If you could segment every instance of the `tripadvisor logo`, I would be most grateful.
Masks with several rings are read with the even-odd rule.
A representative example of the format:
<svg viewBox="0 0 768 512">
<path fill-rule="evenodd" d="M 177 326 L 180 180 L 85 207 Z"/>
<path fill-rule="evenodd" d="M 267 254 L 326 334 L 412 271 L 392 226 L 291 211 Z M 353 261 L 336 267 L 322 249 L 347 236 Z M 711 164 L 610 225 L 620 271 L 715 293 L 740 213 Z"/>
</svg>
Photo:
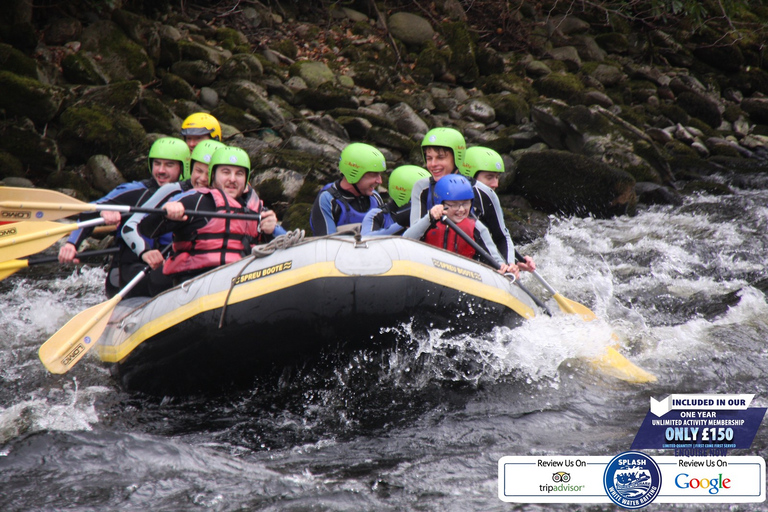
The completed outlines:
<svg viewBox="0 0 768 512">
<path fill-rule="evenodd" d="M 612 459 L 606 467 L 603 479 L 604 487 L 607 495 L 615 504 L 628 509 L 637 509 L 645 507 L 653 501 L 659 493 L 661 488 L 661 473 L 659 467 L 651 457 L 641 452 L 630 451 L 618 455 Z"/>
<path fill-rule="evenodd" d="M 585 485 L 575 485 L 569 484 L 571 477 L 569 473 L 561 471 L 552 474 L 552 481 L 560 485 L 542 484 L 539 485 L 540 492 L 552 493 L 553 492 L 579 492 L 584 489 Z"/>
</svg>

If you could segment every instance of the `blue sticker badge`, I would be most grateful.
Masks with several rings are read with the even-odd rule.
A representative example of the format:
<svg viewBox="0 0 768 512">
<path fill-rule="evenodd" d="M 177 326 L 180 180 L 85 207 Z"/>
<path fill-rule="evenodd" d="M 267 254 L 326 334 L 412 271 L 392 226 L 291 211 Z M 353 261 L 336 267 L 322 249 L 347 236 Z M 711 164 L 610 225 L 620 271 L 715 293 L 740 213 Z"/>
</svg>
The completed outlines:
<svg viewBox="0 0 768 512">
<path fill-rule="evenodd" d="M 661 472 L 655 461 L 649 456 L 641 452 L 629 451 L 620 454 L 613 458 L 606 467 L 603 477 L 603 481 L 606 494 L 615 504 L 628 509 L 638 509 L 649 505 L 659 494 L 661 487 Z"/>
</svg>

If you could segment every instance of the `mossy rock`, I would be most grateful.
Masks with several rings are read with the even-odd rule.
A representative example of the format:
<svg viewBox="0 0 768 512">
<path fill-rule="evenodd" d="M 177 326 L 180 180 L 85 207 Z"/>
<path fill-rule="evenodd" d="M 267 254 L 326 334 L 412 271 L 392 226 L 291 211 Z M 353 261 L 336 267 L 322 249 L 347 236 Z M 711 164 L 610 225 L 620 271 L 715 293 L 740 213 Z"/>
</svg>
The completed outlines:
<svg viewBox="0 0 768 512">
<path fill-rule="evenodd" d="M 275 203 L 287 201 L 284 193 L 283 184 L 278 178 L 271 178 L 265 180 L 254 186 L 261 199 L 268 205 L 274 205 Z"/>
<path fill-rule="evenodd" d="M 192 86 L 185 80 L 181 77 L 173 73 L 168 72 L 163 75 L 161 88 L 163 93 L 164 94 L 173 98 L 182 99 L 190 101 L 197 101 L 197 94 Z"/>
<path fill-rule="evenodd" d="M 144 49 L 128 38 L 115 22 L 104 20 L 99 20 L 84 29 L 82 37 L 82 50 L 101 57 L 100 66 L 111 81 L 136 79 L 145 85 L 154 79 L 154 64 Z"/>
<path fill-rule="evenodd" d="M 697 129 L 703 132 L 706 137 L 716 137 L 720 135 L 717 130 L 701 120 L 697 118 L 690 118 L 688 125 Z"/>
<path fill-rule="evenodd" d="M 309 88 L 298 91 L 296 95 L 297 102 L 305 105 L 309 108 L 315 110 L 321 110 L 341 108 L 355 108 L 359 105 L 350 95 L 348 91 L 340 88 L 331 82 L 326 82 L 314 88 Z"/>
<path fill-rule="evenodd" d="M 231 125 L 235 127 L 242 132 L 253 132 L 261 127 L 261 122 L 257 117 L 250 114 L 241 109 L 222 101 L 210 114 L 223 123 Z"/>
<path fill-rule="evenodd" d="M 608 53 L 623 54 L 627 52 L 629 48 L 629 40 L 625 34 L 616 32 L 608 32 L 610 33 L 597 34 L 594 39 L 597 44 Z"/>
<path fill-rule="evenodd" d="M 295 44 L 291 39 L 286 38 L 279 41 L 274 41 L 270 43 L 269 48 L 293 60 L 295 60 L 298 54 L 298 49 Z"/>
<path fill-rule="evenodd" d="M 414 148 L 419 146 L 413 139 L 396 131 L 378 127 L 373 127 L 368 134 L 368 138 L 374 146 L 380 145 L 386 147 L 396 149 L 405 153 L 410 153 Z"/>
<path fill-rule="evenodd" d="M 123 112 L 128 112 L 136 106 L 142 94 L 143 89 L 141 83 L 135 80 L 115 82 L 108 85 L 89 88 L 74 104 L 68 106 L 88 106 L 93 104 L 97 104 L 103 107 L 117 110 Z"/>
<path fill-rule="evenodd" d="M 171 72 L 178 75 L 189 83 L 198 87 L 202 87 L 210 85 L 216 80 L 218 73 L 218 68 L 214 65 L 208 62 L 200 60 L 182 60 L 174 63 L 171 67 Z"/>
<path fill-rule="evenodd" d="M 680 124 L 687 125 L 690 119 L 690 117 L 688 113 L 678 105 L 671 103 L 661 103 L 658 108 L 659 112 L 675 124 Z"/>
<path fill-rule="evenodd" d="M 303 79 L 309 88 L 315 88 L 327 82 L 335 82 L 335 75 L 331 69 L 324 63 L 315 61 L 298 61 L 290 66 L 289 71 L 290 76 L 297 76 Z"/>
<path fill-rule="evenodd" d="M 496 51 L 492 48 L 488 47 L 479 47 L 477 50 L 477 55 L 476 60 L 480 75 L 502 74 L 505 70 L 505 65 L 503 57 Z"/>
<path fill-rule="evenodd" d="M 704 194 L 718 196 L 730 195 L 735 194 L 733 190 L 725 184 L 713 181 L 705 180 L 695 180 L 687 183 L 683 186 L 682 193 L 687 194 Z"/>
<path fill-rule="evenodd" d="M 279 149 L 272 148 L 266 149 L 259 153 L 256 158 L 251 161 L 252 167 L 257 170 L 262 170 L 275 167 L 293 170 L 305 176 L 311 176 L 315 175 L 326 176 L 336 172 L 337 162 L 333 160 L 306 153 L 302 151 L 287 149 Z"/>
<path fill-rule="evenodd" d="M 673 139 L 664 145 L 664 149 L 673 157 L 685 157 L 698 158 L 698 154 L 696 150 L 685 144 L 679 141 Z"/>
<path fill-rule="evenodd" d="M 74 190 L 76 196 L 87 200 L 98 197 L 100 194 L 92 188 L 82 175 L 76 172 L 70 171 L 60 171 L 49 174 L 45 181 L 45 187 L 49 189 L 63 189 Z"/>
<path fill-rule="evenodd" d="M 266 94 L 264 89 L 250 81 L 239 79 L 233 80 L 217 81 L 214 88 L 225 101 L 231 105 L 242 109 L 255 115 L 264 125 L 271 126 L 278 126 L 284 123 L 285 119 L 279 108 L 272 102 L 265 98 Z"/>
<path fill-rule="evenodd" d="M 353 63 L 351 67 L 352 75 L 355 85 L 365 88 L 379 91 L 388 88 L 392 74 L 392 70 L 374 63 L 362 61 Z"/>
<path fill-rule="evenodd" d="M 758 92 L 764 95 L 768 95 L 768 71 L 755 66 L 731 76 L 730 82 L 732 87 L 743 92 L 746 97 Z"/>
<path fill-rule="evenodd" d="M 477 86 L 486 94 L 490 94 L 508 92 L 519 96 L 524 99 L 529 100 L 537 95 L 533 86 L 523 78 L 511 73 L 486 76 L 478 78 Z"/>
<path fill-rule="evenodd" d="M 39 81 L 39 75 L 36 61 L 12 46 L 4 43 L 0 43 L 0 70 L 8 71 L 17 75 L 25 76 Z"/>
<path fill-rule="evenodd" d="M 22 162 L 12 154 L 4 151 L 0 151 L 0 179 L 11 177 L 20 177 L 24 176 L 24 170 Z"/>
<path fill-rule="evenodd" d="M 221 66 L 226 58 L 222 52 L 211 47 L 194 41 L 180 40 L 178 46 L 181 53 L 182 60 L 197 61 L 203 61 L 215 66 Z"/>
<path fill-rule="evenodd" d="M 15 74 L 8 71 L 0 71 L 0 108 L 5 109 L 8 114 L 27 117 L 40 124 L 49 122 L 57 113 L 64 99 L 64 91 L 60 88 L 48 85 L 28 77 Z"/>
<path fill-rule="evenodd" d="M 260 60 L 250 54 L 236 54 L 229 59 L 221 66 L 220 77 L 227 79 L 233 79 L 238 78 L 252 81 L 256 81 L 263 76 L 264 70 Z"/>
<path fill-rule="evenodd" d="M 737 121 L 741 117 L 747 115 L 740 107 L 734 104 L 727 104 L 724 111 L 722 115 L 723 119 L 731 123 Z"/>
<path fill-rule="evenodd" d="M 571 103 L 579 102 L 584 89 L 584 85 L 576 75 L 565 73 L 566 74 L 553 73 L 534 81 L 534 88 L 542 95 L 551 98 L 556 98 Z"/>
<path fill-rule="evenodd" d="M 232 53 L 240 52 L 244 50 L 247 51 L 250 47 L 248 39 L 242 32 L 228 27 L 217 27 L 215 34 L 215 39 L 221 44 L 222 48 L 234 52 Z"/>
<path fill-rule="evenodd" d="M 164 103 L 152 92 L 145 91 L 139 103 L 139 114 L 138 118 L 146 131 L 152 133 L 176 134 L 180 133 L 182 120 Z"/>
<path fill-rule="evenodd" d="M 64 77 L 70 82 L 74 84 L 103 85 L 108 83 L 108 79 L 93 58 L 89 55 L 80 51 L 79 53 L 69 54 L 62 60 L 62 69 Z"/>
<path fill-rule="evenodd" d="M 479 76 L 479 69 L 476 60 L 476 46 L 466 24 L 462 22 L 447 22 L 440 25 L 440 30 L 446 39 L 451 50 L 451 59 L 449 64 L 450 72 L 456 76 L 459 82 L 469 84 L 475 82 Z"/>
<path fill-rule="evenodd" d="M 282 221 L 282 226 L 287 230 L 291 231 L 297 229 L 304 230 L 309 236 L 312 232 L 309 220 L 312 208 L 312 203 L 298 203 L 294 202 L 287 210 L 284 215 Z"/>
<path fill-rule="evenodd" d="M 424 70 L 424 74 L 428 74 L 434 77 L 440 77 L 449 71 L 449 66 L 452 56 L 452 52 L 450 47 L 445 47 L 438 49 L 434 42 L 428 42 L 418 55 L 415 65 L 415 69 Z"/>
<path fill-rule="evenodd" d="M 530 119 L 530 106 L 527 101 L 519 96 L 512 94 L 491 94 L 485 96 L 485 100 L 487 100 L 496 113 L 496 120 L 502 123 L 518 125 L 529 119 Z"/>
<path fill-rule="evenodd" d="M 0 149 L 14 156 L 31 172 L 31 178 L 44 176 L 51 172 L 59 171 L 63 166 L 63 160 L 56 140 L 38 133 L 33 124 L 27 117 L 22 119 L 10 121 L 1 127 L 3 135 L 0 139 Z"/>
<path fill-rule="evenodd" d="M 86 162 L 94 154 L 104 154 L 109 156 L 114 160 L 119 156 L 143 145 L 146 135 L 144 128 L 133 116 L 98 105 L 71 107 L 64 111 L 61 116 L 61 127 L 60 140 L 62 152 L 73 162 L 78 163 Z"/>
<path fill-rule="evenodd" d="M 631 175 L 603 163 L 584 156 L 564 151 L 548 150 L 539 152 L 528 152 L 523 154 L 517 164 L 513 192 L 518 193 L 528 200 L 534 208 L 550 213 L 569 215 L 607 217 L 633 213 L 636 206 L 635 181 Z"/>
<path fill-rule="evenodd" d="M 690 92 L 684 92 L 677 96 L 677 104 L 692 117 L 698 118 L 706 123 L 713 128 L 718 128 L 722 121 L 722 118 L 717 103 L 702 95 Z"/>
<path fill-rule="evenodd" d="M 312 204 L 314 201 L 321 187 L 319 183 L 310 177 L 307 177 L 302 184 L 294 199 L 294 203 L 307 203 Z"/>
</svg>

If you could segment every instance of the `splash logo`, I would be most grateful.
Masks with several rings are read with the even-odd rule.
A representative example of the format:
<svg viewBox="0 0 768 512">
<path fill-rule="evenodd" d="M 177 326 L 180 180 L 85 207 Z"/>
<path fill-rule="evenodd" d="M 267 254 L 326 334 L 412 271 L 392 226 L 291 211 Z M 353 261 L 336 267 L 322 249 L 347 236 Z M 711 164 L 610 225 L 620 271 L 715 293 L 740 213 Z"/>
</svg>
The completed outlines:
<svg viewBox="0 0 768 512">
<path fill-rule="evenodd" d="M 652 458 L 643 453 L 630 451 L 618 455 L 612 459 L 606 467 L 603 477 L 604 488 L 607 495 L 615 504 L 628 509 L 638 509 L 649 505 L 659 494 L 661 487 L 661 472 L 658 466 Z"/>
</svg>

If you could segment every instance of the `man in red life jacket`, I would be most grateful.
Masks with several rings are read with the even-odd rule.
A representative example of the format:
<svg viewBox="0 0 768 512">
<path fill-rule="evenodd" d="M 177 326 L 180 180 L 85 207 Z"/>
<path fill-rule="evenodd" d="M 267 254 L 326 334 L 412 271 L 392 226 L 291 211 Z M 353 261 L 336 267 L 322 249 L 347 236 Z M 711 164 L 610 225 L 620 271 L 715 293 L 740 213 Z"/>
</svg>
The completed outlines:
<svg viewBox="0 0 768 512">
<path fill-rule="evenodd" d="M 137 226 L 141 236 L 157 236 L 162 233 L 173 232 L 173 252 L 164 263 L 163 272 L 172 276 L 176 284 L 224 264 L 236 261 L 250 253 L 252 245 L 268 241 L 278 228 L 276 214 L 270 210 L 263 210 L 263 203 L 252 188 L 246 189 L 250 172 L 250 161 L 246 151 L 235 147 L 223 147 L 213 153 L 209 166 L 209 181 L 211 188 L 193 189 L 164 204 L 165 216 L 161 214 L 150 214 Z M 261 213 L 261 221 L 184 215 L 185 210 L 210 211 L 251 214 Z"/>
<path fill-rule="evenodd" d="M 402 235 L 408 238 L 420 239 L 431 245 L 475 259 L 480 257 L 476 250 L 459 236 L 446 224 L 438 221 L 445 215 L 489 253 L 499 265 L 498 273 L 512 273 L 519 278 L 519 268 L 513 264 L 507 264 L 495 244 L 488 229 L 478 220 L 470 215 L 473 201 L 475 197 L 473 187 L 464 176 L 453 174 L 442 177 L 435 186 L 434 193 L 437 203 Z"/>
</svg>

